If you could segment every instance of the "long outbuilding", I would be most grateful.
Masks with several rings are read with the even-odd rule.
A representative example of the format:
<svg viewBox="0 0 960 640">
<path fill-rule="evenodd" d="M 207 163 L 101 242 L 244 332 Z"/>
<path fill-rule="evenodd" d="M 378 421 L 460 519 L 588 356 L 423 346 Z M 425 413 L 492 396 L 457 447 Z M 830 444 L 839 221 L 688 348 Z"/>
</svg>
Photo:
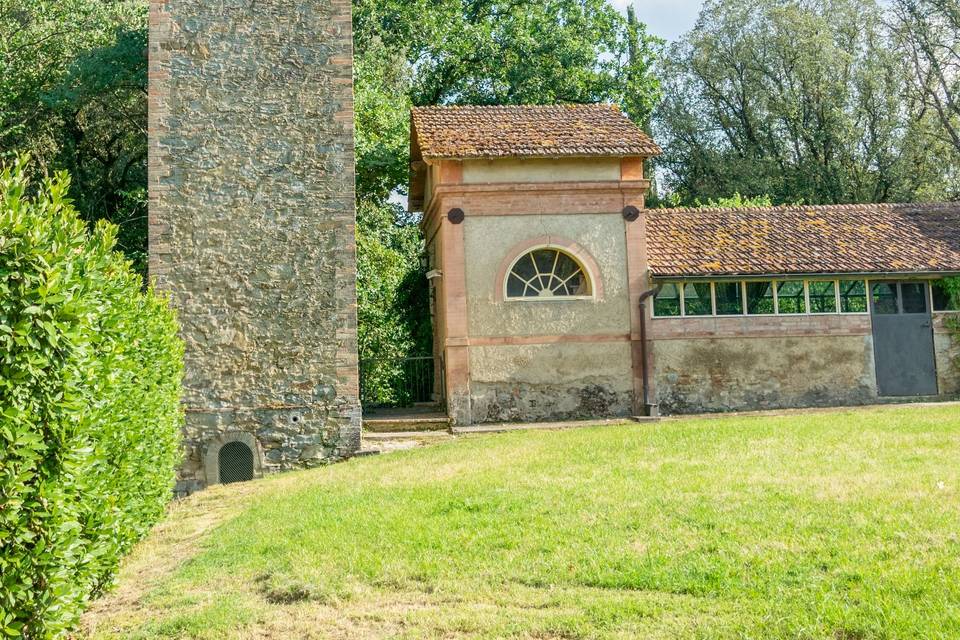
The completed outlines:
<svg viewBox="0 0 960 640">
<path fill-rule="evenodd" d="M 456 424 L 521 420 L 549 420 L 607 416 L 859 404 L 899 398 L 944 398 L 960 394 L 959 349 L 946 320 L 956 313 L 943 278 L 960 275 L 960 203 L 801 206 L 731 209 L 646 209 L 644 164 L 661 149 L 614 106 L 579 106 L 435 107 L 413 109 L 410 208 L 421 212 L 430 270 L 435 359 L 441 364 L 435 392 Z"/>
</svg>

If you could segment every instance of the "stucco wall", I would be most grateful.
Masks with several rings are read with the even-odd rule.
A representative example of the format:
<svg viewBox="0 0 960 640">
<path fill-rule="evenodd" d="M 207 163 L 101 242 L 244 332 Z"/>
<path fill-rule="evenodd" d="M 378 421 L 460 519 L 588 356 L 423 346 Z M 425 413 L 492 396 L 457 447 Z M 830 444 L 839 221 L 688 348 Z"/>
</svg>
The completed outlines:
<svg viewBox="0 0 960 640">
<path fill-rule="evenodd" d="M 600 158 L 584 159 L 572 158 L 570 159 L 509 159 L 487 160 L 468 160 L 463 162 L 463 183 L 470 184 L 519 182 L 542 182 L 611 181 L 620 181 L 620 158 Z"/>
<path fill-rule="evenodd" d="M 667 339 L 654 342 L 656 395 L 663 413 L 681 413 L 858 404 L 874 401 L 877 397 L 871 336 L 839 336 L 821 335 L 816 336 Z"/>
<path fill-rule="evenodd" d="M 265 472 L 304 466 L 348 455 L 359 447 L 360 416 L 357 387 L 351 19 L 349 0 L 298 1 L 286 0 L 216 3 L 187 0 L 152 0 L 150 24 L 150 270 L 160 288 L 172 292 L 186 343 L 186 461 L 180 475 L 180 490 L 187 491 L 206 485 L 205 456 L 217 454 L 209 444 L 237 431 L 254 435 L 261 447 Z"/>
<path fill-rule="evenodd" d="M 468 217 L 464 222 L 469 336 L 588 335 L 610 333 L 629 333 L 630 323 L 623 219 L 618 213 L 544 216 L 486 216 Z M 602 281 L 603 295 L 602 300 L 497 301 L 497 290 L 503 286 L 497 275 L 503 261 L 512 257 L 511 249 L 520 243 L 540 235 L 573 240 L 590 254 L 597 263 Z"/>
<path fill-rule="evenodd" d="M 630 318 L 627 288 L 624 224 L 621 214 L 609 214 L 482 216 L 468 217 L 464 222 L 467 303 L 470 344 L 470 392 L 473 422 L 528 420 L 551 420 L 629 414 L 632 397 L 632 368 L 629 342 Z M 513 259 L 515 246 L 541 236 L 572 240 L 596 262 L 594 289 L 602 287 L 602 296 L 595 300 L 503 301 L 500 271 L 506 261 Z M 580 337 L 590 341 L 575 342 Z"/>
<path fill-rule="evenodd" d="M 472 417 L 475 422 L 558 420 L 629 415 L 632 397 L 631 355 L 629 342 L 569 343 L 470 347 L 470 360 Z"/>
</svg>

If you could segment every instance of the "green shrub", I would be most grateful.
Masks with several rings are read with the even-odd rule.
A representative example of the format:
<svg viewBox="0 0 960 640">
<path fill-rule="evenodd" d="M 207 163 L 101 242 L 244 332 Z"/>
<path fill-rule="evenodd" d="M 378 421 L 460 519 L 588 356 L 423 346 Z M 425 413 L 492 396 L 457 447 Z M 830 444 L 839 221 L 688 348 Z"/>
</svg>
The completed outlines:
<svg viewBox="0 0 960 640">
<path fill-rule="evenodd" d="M 960 307 L 960 277 L 948 277 L 942 281 L 951 300 L 951 304 L 950 308 L 956 308 Z M 944 320 L 944 325 L 953 341 L 954 345 L 960 346 L 960 316 L 953 314 L 948 314 Z M 954 371 L 960 373 L 960 351 L 955 350 L 951 362 Z"/>
<path fill-rule="evenodd" d="M 951 300 L 951 308 L 960 306 L 960 277 L 948 277 L 943 279 L 943 284 Z"/>
<path fill-rule="evenodd" d="M 87 602 L 110 585 L 121 557 L 160 518 L 170 497 L 179 450 L 182 349 L 174 316 L 166 301 L 151 291 L 143 292 L 141 279 L 114 249 L 115 227 L 101 223 L 90 234 L 66 196 L 69 180 L 65 173 L 46 181 L 35 196 L 29 197 L 24 158 L 0 171 L 0 517 L 0 637 L 46 638 L 63 636 L 75 625 Z"/>
</svg>

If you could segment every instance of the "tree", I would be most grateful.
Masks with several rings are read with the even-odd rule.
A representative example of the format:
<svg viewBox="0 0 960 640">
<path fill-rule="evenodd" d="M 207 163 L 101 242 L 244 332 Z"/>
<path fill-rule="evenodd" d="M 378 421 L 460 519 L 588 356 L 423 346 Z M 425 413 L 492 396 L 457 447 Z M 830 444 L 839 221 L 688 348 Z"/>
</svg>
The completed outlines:
<svg viewBox="0 0 960 640">
<path fill-rule="evenodd" d="M 751 195 L 769 194 L 775 202 L 841 203 L 916 199 L 921 192 L 933 195 L 930 184 L 943 185 L 947 170 L 916 145 L 914 132 L 922 126 L 903 105 L 905 85 L 902 55 L 891 46 L 881 11 L 875 0 L 708 0 L 693 30 L 671 48 L 664 65 L 664 99 L 656 118 L 656 129 L 666 152 L 661 162 L 669 186 L 685 202 L 720 198 L 735 192 Z"/>
<path fill-rule="evenodd" d="M 408 355 L 430 353 L 431 336 L 427 284 L 421 266 L 422 241 L 414 219 L 399 204 L 409 179 L 409 110 L 412 105 L 453 104 L 527 104 L 615 102 L 639 124 L 647 123 L 658 96 L 658 84 L 651 70 L 660 42 L 648 35 L 635 16 L 629 21 L 604 0 L 546 0 L 542 2 L 519 2 L 515 0 L 357 0 L 354 4 L 358 235 L 358 287 L 359 343 L 361 362 L 377 361 L 378 382 L 384 387 L 402 386 L 402 372 L 388 365 Z M 379 397 L 398 398 L 397 388 L 379 388 Z"/>
<path fill-rule="evenodd" d="M 364 400 L 389 403 L 405 402 L 402 360 L 406 355 L 430 353 L 430 318 L 423 307 L 408 307 L 404 303 L 425 294 L 426 282 L 419 271 L 421 244 L 417 227 L 394 194 L 403 189 L 409 174 L 409 124 L 411 69 L 400 52 L 389 50 L 381 39 L 373 38 L 355 56 L 355 86 L 357 177 L 357 240 L 358 346 L 362 370 Z"/>
<path fill-rule="evenodd" d="M 77 208 L 86 221 L 105 219 L 119 225 L 118 245 L 133 261 L 142 275 L 146 268 L 146 87 L 147 3 L 126 1 L 80 0 L 0 0 L 0 153 L 31 152 L 34 169 L 38 175 L 65 168 L 73 176 L 73 194 Z"/>
<path fill-rule="evenodd" d="M 896 0 L 893 7 L 893 28 L 897 42 L 907 58 L 914 98 L 918 101 L 922 111 L 929 110 L 933 113 L 941 126 L 943 139 L 960 152 L 960 5 L 954 0 Z"/>
<path fill-rule="evenodd" d="M 413 72 L 410 94 L 414 105 L 453 104 L 528 104 L 612 102 L 622 105 L 636 122 L 643 122 L 649 114 L 657 84 L 650 70 L 659 41 L 646 34 L 645 26 L 635 21 L 631 24 L 605 0 L 545 0 L 541 2 L 520 2 L 514 0 L 356 0 L 354 15 L 357 48 L 361 55 L 376 38 L 389 50 L 403 53 Z"/>
</svg>

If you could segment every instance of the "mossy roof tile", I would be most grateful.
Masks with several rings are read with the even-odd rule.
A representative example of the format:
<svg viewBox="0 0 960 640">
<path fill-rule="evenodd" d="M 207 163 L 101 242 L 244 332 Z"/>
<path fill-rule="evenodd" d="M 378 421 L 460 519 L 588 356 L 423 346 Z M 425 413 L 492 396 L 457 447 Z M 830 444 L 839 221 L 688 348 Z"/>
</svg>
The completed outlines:
<svg viewBox="0 0 960 640">
<path fill-rule="evenodd" d="M 884 204 L 801 206 L 736 209 L 652 209 L 647 212 L 648 255 L 651 272 L 658 277 L 688 277 L 780 274 L 907 273 L 960 272 L 960 203 Z"/>
<path fill-rule="evenodd" d="M 661 151 L 654 141 L 614 106 L 602 104 L 585 105 L 511 106 L 465 106 L 421 107 L 412 109 L 413 143 L 412 160 L 420 160 L 425 158 L 484 159 L 519 157 L 581 157 L 608 156 L 618 157 L 659 155 Z"/>
</svg>

